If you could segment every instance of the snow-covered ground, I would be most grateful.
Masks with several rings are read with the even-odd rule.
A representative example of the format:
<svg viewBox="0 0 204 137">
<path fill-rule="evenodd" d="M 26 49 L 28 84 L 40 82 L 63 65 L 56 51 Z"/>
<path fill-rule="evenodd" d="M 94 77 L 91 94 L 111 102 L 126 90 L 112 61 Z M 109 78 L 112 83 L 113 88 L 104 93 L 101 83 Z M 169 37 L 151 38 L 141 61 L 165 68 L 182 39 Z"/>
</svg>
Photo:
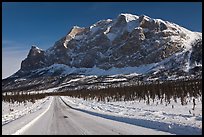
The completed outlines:
<svg viewBox="0 0 204 137">
<path fill-rule="evenodd" d="M 94 100 L 90 100 L 86 101 L 82 99 L 77 98 L 73 98 L 65 96 L 62 96 L 62 99 L 69 105 L 79 110 L 84 110 L 92 114 L 120 121 L 145 127 L 154 128 L 160 130 L 169 132 L 175 134 L 202 134 L 202 105 L 201 98 L 196 99 L 196 105 L 195 110 L 192 110 L 193 105 L 192 98 L 188 100 L 188 104 L 183 106 L 181 104 L 179 98 L 177 104 L 172 100 L 170 104 L 166 105 L 166 103 L 160 104 L 160 101 L 155 101 L 153 104 L 152 102 L 148 105 L 142 101 L 134 101 L 102 102 L 98 102 Z"/>
<path fill-rule="evenodd" d="M 172 99 L 171 103 L 166 105 L 166 103 L 160 104 L 160 101 L 155 100 L 154 104 L 150 99 L 150 105 L 147 105 L 144 100 L 138 101 L 126 101 L 98 102 L 95 100 L 85 100 L 77 98 L 73 98 L 65 96 L 61 96 L 61 100 L 67 104 L 77 111 L 85 112 L 84 115 L 89 114 L 93 116 L 117 122 L 123 123 L 129 125 L 151 129 L 172 134 L 187 134 L 185 135 L 194 134 L 202 134 L 202 97 L 196 99 L 196 103 L 195 110 L 192 110 L 193 105 L 192 98 L 187 98 L 187 105 L 182 106 L 179 99 L 178 99 L 176 104 Z M 47 110 L 51 113 L 56 113 L 50 110 L 50 105 L 52 109 L 57 104 L 53 105 L 53 97 L 46 97 L 46 98 L 38 100 L 34 103 L 28 102 L 19 104 L 15 103 L 14 104 L 2 102 L 2 134 L 21 134 L 34 126 L 36 122 L 39 123 L 39 120 L 47 116 Z M 65 110 L 71 111 L 68 106 Z M 60 115 L 62 115 L 60 111 Z M 47 124 L 49 125 L 49 121 Z"/>
<path fill-rule="evenodd" d="M 12 134 L 26 125 L 30 122 L 37 117 L 46 110 L 52 101 L 53 97 L 45 97 L 47 98 L 40 99 L 35 101 L 35 103 L 29 102 L 24 103 L 20 103 L 20 104 L 16 102 L 14 104 L 2 101 L 2 134 Z"/>
</svg>

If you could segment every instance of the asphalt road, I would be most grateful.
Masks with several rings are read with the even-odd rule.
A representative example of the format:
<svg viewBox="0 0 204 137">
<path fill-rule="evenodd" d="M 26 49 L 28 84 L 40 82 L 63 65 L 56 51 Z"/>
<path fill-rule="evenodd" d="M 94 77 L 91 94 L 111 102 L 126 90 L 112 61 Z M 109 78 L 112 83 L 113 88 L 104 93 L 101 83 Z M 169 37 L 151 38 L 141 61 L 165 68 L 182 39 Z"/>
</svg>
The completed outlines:
<svg viewBox="0 0 204 137">
<path fill-rule="evenodd" d="M 138 135 L 145 134 L 143 135 L 150 134 L 157 134 L 155 135 L 162 134 L 168 134 L 170 133 L 155 130 L 153 129 L 146 128 L 125 123 L 112 120 L 96 116 L 77 110 L 73 109 L 68 106 L 62 101 L 60 97 L 54 97 L 54 98 L 50 107 L 48 111 L 33 124 L 22 134 L 33 135 L 84 135 L 88 134 L 89 135 L 106 135 L 131 134 Z"/>
</svg>

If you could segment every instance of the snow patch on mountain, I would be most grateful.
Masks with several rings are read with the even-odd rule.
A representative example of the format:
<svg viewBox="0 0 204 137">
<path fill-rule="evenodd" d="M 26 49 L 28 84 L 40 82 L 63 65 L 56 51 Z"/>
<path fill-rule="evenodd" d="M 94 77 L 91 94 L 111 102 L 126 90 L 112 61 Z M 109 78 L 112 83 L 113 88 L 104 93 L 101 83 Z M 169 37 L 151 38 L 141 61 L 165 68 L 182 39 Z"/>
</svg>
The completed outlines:
<svg viewBox="0 0 204 137">
<path fill-rule="evenodd" d="M 131 22 L 131 21 L 139 19 L 139 16 L 134 15 L 126 13 L 122 13 L 118 15 L 121 16 L 125 16 L 126 22 Z"/>
</svg>

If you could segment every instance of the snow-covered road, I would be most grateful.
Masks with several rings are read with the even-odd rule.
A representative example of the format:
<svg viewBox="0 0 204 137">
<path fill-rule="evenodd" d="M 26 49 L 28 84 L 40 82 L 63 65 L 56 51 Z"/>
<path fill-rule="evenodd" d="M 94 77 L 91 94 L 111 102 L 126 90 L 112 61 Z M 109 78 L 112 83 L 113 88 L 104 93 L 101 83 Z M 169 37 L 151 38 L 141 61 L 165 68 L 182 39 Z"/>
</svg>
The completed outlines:
<svg viewBox="0 0 204 137">
<path fill-rule="evenodd" d="M 49 110 L 34 123 L 28 128 L 20 134 L 35 134 L 44 135 L 48 134 L 61 135 L 69 135 L 74 134 L 72 135 L 85 134 L 91 134 L 89 135 L 102 134 L 136 134 L 134 135 L 141 134 L 171 134 L 169 133 L 147 128 L 133 125 L 117 121 L 96 116 L 74 109 L 71 108 L 64 103 L 60 97 L 54 97 L 54 98 L 50 107 L 49 106 Z"/>
</svg>

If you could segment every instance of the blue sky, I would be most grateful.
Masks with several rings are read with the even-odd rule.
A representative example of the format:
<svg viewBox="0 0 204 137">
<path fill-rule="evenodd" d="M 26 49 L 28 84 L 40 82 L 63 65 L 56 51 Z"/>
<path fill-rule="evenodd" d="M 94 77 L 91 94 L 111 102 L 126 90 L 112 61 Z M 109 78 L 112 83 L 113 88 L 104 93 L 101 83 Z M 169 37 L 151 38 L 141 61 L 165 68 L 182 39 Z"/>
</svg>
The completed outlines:
<svg viewBox="0 0 204 137">
<path fill-rule="evenodd" d="M 3 69 L 5 65 L 4 62 L 10 62 L 7 56 L 12 59 L 13 55 L 15 59 L 19 57 L 19 60 L 14 62 L 16 66 L 15 70 L 8 74 L 9 75 L 18 69 L 19 69 L 21 60 L 26 57 L 28 51 L 32 45 L 36 45 L 41 48 L 45 50 L 54 45 L 55 40 L 56 41 L 68 33 L 72 26 L 76 25 L 83 27 L 87 27 L 93 24 L 99 20 L 111 18 L 110 19 L 116 18 L 118 14 L 123 13 L 129 13 L 137 15 L 141 15 L 144 14 L 153 18 L 158 18 L 169 21 L 173 22 L 184 27 L 193 31 L 202 31 L 202 2 L 143 2 L 145 3 L 139 2 L 74 2 L 33 2 L 2 2 L 2 29 L 3 63 Z"/>
</svg>

